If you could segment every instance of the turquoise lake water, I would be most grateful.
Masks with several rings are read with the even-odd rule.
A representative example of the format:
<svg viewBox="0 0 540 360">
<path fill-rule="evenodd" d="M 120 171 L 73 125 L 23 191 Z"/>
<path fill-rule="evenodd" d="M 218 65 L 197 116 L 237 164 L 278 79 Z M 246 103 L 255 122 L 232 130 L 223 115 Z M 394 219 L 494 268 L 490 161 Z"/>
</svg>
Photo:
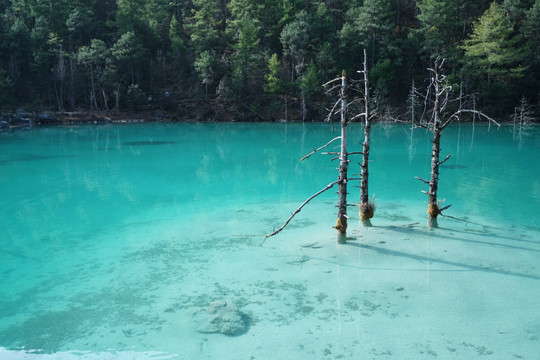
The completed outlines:
<svg viewBox="0 0 540 360">
<path fill-rule="evenodd" d="M 300 163 L 299 158 L 338 135 L 326 124 L 185 123 L 37 128 L 27 131 L 0 133 L 0 282 L 0 359 L 456 359 L 540 359 L 540 131 L 537 127 L 518 134 L 512 126 L 454 125 L 443 133 L 441 156 L 453 155 L 441 168 L 439 197 L 449 208 L 436 229 L 427 228 L 427 187 L 414 177 L 429 178 L 431 145 L 429 133 L 406 125 L 381 125 L 373 126 L 369 186 L 377 206 L 372 228 L 362 228 L 356 208 L 351 207 L 347 245 L 337 245 L 334 228 L 337 195 L 331 190 L 310 202 L 282 233 L 259 246 L 265 235 L 281 225 L 305 199 L 336 179 L 338 163 L 319 153 Z M 238 336 L 199 332 L 198 314 L 216 300 L 228 300 L 239 306 L 248 327 Z M 361 151 L 362 127 L 354 123 L 349 133 L 349 151 Z M 349 203 L 358 202 L 359 189 L 350 185 Z M 360 156 L 352 161 L 349 174 L 359 173 Z"/>
</svg>

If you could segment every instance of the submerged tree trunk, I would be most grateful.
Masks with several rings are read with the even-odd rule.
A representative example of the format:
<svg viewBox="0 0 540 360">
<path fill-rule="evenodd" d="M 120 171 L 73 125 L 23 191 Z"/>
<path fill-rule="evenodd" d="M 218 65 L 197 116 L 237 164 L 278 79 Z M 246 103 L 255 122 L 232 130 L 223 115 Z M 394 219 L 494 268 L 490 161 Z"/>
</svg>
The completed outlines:
<svg viewBox="0 0 540 360">
<path fill-rule="evenodd" d="M 340 162 L 338 180 L 338 211 L 336 224 L 334 227 L 338 232 L 338 242 L 343 244 L 346 240 L 347 220 L 347 186 L 348 176 L 347 178 L 348 166 L 347 139 L 347 128 L 348 124 L 347 113 L 347 99 L 346 94 L 347 86 L 345 69 L 342 73 L 341 84 L 341 144 L 339 158 Z"/>
<path fill-rule="evenodd" d="M 442 130 L 435 122 L 433 130 L 433 140 L 431 160 L 431 175 L 429 183 L 429 187 L 428 196 L 429 199 L 427 212 L 428 214 L 428 223 L 430 227 L 438 227 L 437 216 L 442 213 L 439 208 L 437 200 L 437 196 L 439 176 L 439 169 L 440 141 Z"/>
<path fill-rule="evenodd" d="M 450 102 L 449 97 L 452 88 L 447 82 L 446 76 L 442 74 L 442 67 L 445 60 L 437 56 L 433 68 L 428 69 L 431 73 L 431 77 L 424 103 L 426 104 L 431 100 L 433 103 L 433 109 L 431 119 L 427 124 L 417 123 L 416 125 L 427 129 L 433 133 L 431 160 L 431 175 L 429 181 L 416 177 L 429 186 L 429 191 L 422 191 L 427 194 L 429 201 L 427 210 L 428 216 L 428 225 L 431 227 L 438 227 L 437 218 L 446 209 L 450 207 L 450 205 L 441 208 L 437 197 L 438 193 L 439 173 L 439 167 L 450 158 L 451 155 L 447 155 L 444 160 L 439 160 L 441 147 L 440 146 L 442 131 L 453 121 L 459 121 L 462 113 L 471 113 L 486 118 L 489 122 L 501 126 L 496 121 L 483 113 L 474 109 L 462 109 L 460 106 L 455 112 L 450 115 L 444 115 L 444 120 L 441 115 L 446 113 L 447 107 Z M 431 99 L 430 93 L 435 98 Z M 427 109 L 423 109 L 425 114 Z"/>
<path fill-rule="evenodd" d="M 431 160 L 431 172 L 429 184 L 429 189 L 427 193 L 429 201 L 427 210 L 428 216 L 428 225 L 431 227 L 438 227 L 437 218 L 441 213 L 441 210 L 438 205 L 437 196 L 439 177 L 439 167 L 442 162 L 439 160 L 440 152 L 440 141 L 442 132 L 444 128 L 441 123 L 441 95 L 444 95 L 441 91 L 440 86 L 443 80 L 441 77 L 440 71 L 442 66 L 442 60 L 437 59 L 432 70 L 432 77 L 431 84 L 433 87 L 435 99 L 434 98 L 433 112 L 431 124 L 431 130 L 433 134 Z M 449 154 L 448 156 L 443 162 L 449 158 Z"/>
<path fill-rule="evenodd" d="M 439 174 L 440 139 L 442 132 L 440 114 L 440 76 L 439 71 L 440 69 L 437 63 L 433 72 L 433 81 L 435 97 L 433 112 L 433 140 L 431 160 L 431 176 L 430 178 L 428 196 L 429 200 L 427 212 L 428 212 L 428 220 L 430 226 L 437 227 L 437 217 L 441 212 L 437 203 L 437 197 Z"/>
<path fill-rule="evenodd" d="M 346 71 L 343 70 L 342 75 L 324 84 L 323 87 L 330 86 L 329 93 L 339 89 L 339 95 L 328 115 L 326 120 L 331 121 L 332 116 L 340 112 L 341 134 L 328 142 L 328 143 L 312 151 L 299 161 L 302 161 L 339 140 L 341 141 L 340 152 L 333 151 L 327 152 L 322 154 L 337 156 L 333 159 L 339 159 L 338 179 L 316 193 L 302 203 L 280 228 L 265 236 L 264 243 L 266 239 L 277 234 L 283 230 L 295 215 L 299 213 L 304 206 L 313 199 L 338 184 L 338 201 L 337 206 L 338 210 L 336 223 L 334 227 L 338 232 L 338 243 L 345 243 L 347 238 L 346 233 L 348 225 L 347 206 L 347 185 L 349 180 L 358 180 L 360 179 L 348 178 L 349 155 L 360 154 L 362 152 L 348 152 L 348 143 L 347 136 L 348 124 L 355 119 L 360 117 L 364 114 L 359 114 L 349 119 L 348 116 L 348 103 L 347 94 L 348 88 Z M 367 142 L 369 145 L 369 135 Z"/>
<path fill-rule="evenodd" d="M 365 122 L 364 127 L 363 158 L 361 166 L 360 202 L 359 207 L 360 218 L 364 226 L 371 226 L 371 222 L 370 220 L 374 214 L 374 203 L 369 201 L 368 182 L 369 172 L 368 167 L 370 148 L 370 134 L 371 124 L 369 100 L 369 79 L 368 75 L 366 51 L 364 48 L 364 67 L 363 71 L 364 75 L 364 114 Z"/>
</svg>

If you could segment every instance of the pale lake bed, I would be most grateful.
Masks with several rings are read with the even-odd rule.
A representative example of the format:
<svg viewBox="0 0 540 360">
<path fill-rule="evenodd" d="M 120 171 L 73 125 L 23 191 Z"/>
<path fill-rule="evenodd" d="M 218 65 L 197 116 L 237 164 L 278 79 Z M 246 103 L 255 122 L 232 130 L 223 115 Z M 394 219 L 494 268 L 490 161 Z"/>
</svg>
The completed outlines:
<svg viewBox="0 0 540 360">
<path fill-rule="evenodd" d="M 280 226 L 304 200 L 337 178 L 336 163 L 321 154 L 299 163 L 301 157 L 336 136 L 327 124 L 212 124 L 190 123 L 43 128 L 0 134 L 0 195 L 4 201 L 0 218 L 0 359 L 401 359 L 540 359 L 540 179 L 540 134 L 537 127 L 518 134 L 510 125 L 488 130 L 487 125 L 453 125 L 443 132 L 442 152 L 453 156 L 441 169 L 440 198 L 452 205 L 439 220 L 439 228 L 429 229 L 427 223 L 425 185 L 413 177 L 429 177 L 430 135 L 406 125 L 377 125 L 373 128 L 369 192 L 375 196 L 376 210 L 372 228 L 362 227 L 357 209 L 351 205 L 347 244 L 338 244 L 334 228 L 337 196 L 332 190 L 309 203 L 280 234 L 263 242 L 265 234 Z M 236 311 L 219 320 L 210 309 L 221 301 Z M 350 149 L 360 148 L 362 127 L 351 128 Z M 220 332 L 235 319 L 241 325 L 234 334 Z M 358 202 L 359 190 L 351 184 L 350 203 Z M 351 174 L 360 170 L 353 160 Z"/>
</svg>

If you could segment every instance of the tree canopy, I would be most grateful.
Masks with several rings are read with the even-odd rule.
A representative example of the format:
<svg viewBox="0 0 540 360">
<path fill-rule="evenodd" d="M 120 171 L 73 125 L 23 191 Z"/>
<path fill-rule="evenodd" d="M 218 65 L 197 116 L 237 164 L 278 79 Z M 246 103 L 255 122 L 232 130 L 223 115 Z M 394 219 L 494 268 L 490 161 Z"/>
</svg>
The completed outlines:
<svg viewBox="0 0 540 360">
<path fill-rule="evenodd" d="M 109 109 L 108 99 L 117 95 L 119 109 L 128 107 L 127 91 L 135 86 L 147 96 L 153 94 L 158 100 L 166 91 L 175 102 L 189 100 L 234 113 L 244 111 L 254 118 L 258 108 L 269 119 L 279 119 L 286 110 L 293 119 L 305 118 L 306 112 L 312 120 L 322 120 L 326 101 L 320 85 L 346 71 L 353 75 L 362 66 L 363 50 L 367 51 L 373 91 L 380 106 L 387 107 L 397 116 L 405 114 L 411 83 L 419 84 L 437 55 L 444 56 L 452 85 L 464 95 L 475 94 L 488 112 L 500 117 L 509 116 L 524 97 L 538 112 L 540 105 L 540 0 L 482 0 L 473 2 L 465 0 L 350 0 L 88 0 L 13 0 L 0 2 L 0 110 L 30 104 L 56 110 L 83 108 Z"/>
</svg>

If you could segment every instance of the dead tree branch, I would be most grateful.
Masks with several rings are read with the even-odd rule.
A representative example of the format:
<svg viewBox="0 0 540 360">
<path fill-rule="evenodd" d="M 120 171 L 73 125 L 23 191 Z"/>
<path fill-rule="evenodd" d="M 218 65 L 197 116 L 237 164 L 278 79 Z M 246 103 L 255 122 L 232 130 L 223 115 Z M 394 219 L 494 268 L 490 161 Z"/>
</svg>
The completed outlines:
<svg viewBox="0 0 540 360">
<path fill-rule="evenodd" d="M 447 154 L 447 155 L 444 160 L 438 162 L 439 165 L 441 165 L 447 161 L 449 158 L 450 160 L 451 154 Z"/>
<path fill-rule="evenodd" d="M 341 76 L 336 78 L 335 78 L 329 81 L 322 85 L 322 87 L 325 87 L 334 82 L 340 82 L 342 78 Z"/>
<path fill-rule="evenodd" d="M 318 148 L 313 150 L 313 151 L 306 155 L 302 158 L 299 160 L 302 161 L 308 158 L 312 155 L 321 150 L 327 147 L 332 143 L 337 140 L 341 139 L 341 136 L 338 136 L 331 140 L 326 144 Z"/>
<path fill-rule="evenodd" d="M 327 92 L 324 93 L 328 94 L 335 90 L 340 88 L 342 86 L 338 85 L 336 85 L 331 88 L 325 91 Z"/>
<path fill-rule="evenodd" d="M 259 245 L 263 245 L 266 240 L 268 238 L 276 235 L 284 229 L 296 214 L 298 214 L 306 204 L 307 204 L 313 199 L 326 191 L 330 189 L 336 184 L 340 181 L 338 180 L 335 181 L 329 184 L 324 188 L 314 194 L 302 203 L 293 213 L 281 227 L 270 234 L 266 235 L 264 240 Z"/>
<path fill-rule="evenodd" d="M 501 126 L 498 122 L 481 111 L 468 109 L 460 109 L 453 114 L 449 117 L 449 118 L 442 126 L 442 128 L 446 127 L 448 124 L 454 120 L 459 120 L 462 113 L 472 113 L 480 116 L 486 119 L 490 122 L 493 123 L 499 127 Z"/>
<path fill-rule="evenodd" d="M 350 123 L 351 122 L 357 119 L 358 118 L 365 117 L 365 113 L 362 113 L 358 114 L 354 116 L 350 119 Z"/>
</svg>

